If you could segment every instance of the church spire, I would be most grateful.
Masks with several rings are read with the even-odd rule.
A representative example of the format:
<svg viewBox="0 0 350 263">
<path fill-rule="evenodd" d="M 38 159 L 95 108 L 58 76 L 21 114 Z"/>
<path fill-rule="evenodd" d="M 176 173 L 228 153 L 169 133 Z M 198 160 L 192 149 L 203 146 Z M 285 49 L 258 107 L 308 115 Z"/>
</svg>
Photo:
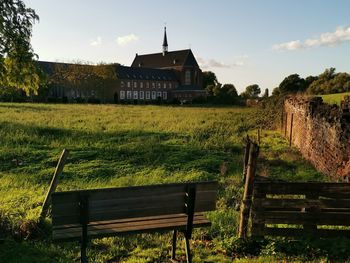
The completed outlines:
<svg viewBox="0 0 350 263">
<path fill-rule="evenodd" d="M 167 38 L 166 31 L 166 27 L 164 27 L 164 36 L 163 43 L 162 48 L 163 46 L 163 57 L 168 51 L 168 47 Z"/>
</svg>

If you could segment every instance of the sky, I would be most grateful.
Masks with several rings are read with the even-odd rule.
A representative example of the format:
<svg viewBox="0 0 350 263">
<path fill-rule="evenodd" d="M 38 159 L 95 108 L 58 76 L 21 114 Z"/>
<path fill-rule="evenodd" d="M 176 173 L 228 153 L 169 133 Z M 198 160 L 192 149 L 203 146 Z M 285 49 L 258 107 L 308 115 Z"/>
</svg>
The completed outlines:
<svg viewBox="0 0 350 263">
<path fill-rule="evenodd" d="M 24 0 L 26 6 L 35 9 L 41 20 L 33 26 L 32 45 L 40 60 L 49 61 L 75 62 L 80 61 L 95 63 L 118 63 L 130 66 L 136 54 L 161 53 L 164 27 L 166 24 L 169 51 L 191 48 L 203 71 L 214 71 L 220 83 L 233 83 L 240 93 L 250 84 L 258 84 L 262 90 L 267 88 L 271 91 L 288 75 L 296 73 L 303 77 L 321 74 L 326 68 L 335 67 L 340 72 L 350 72 L 350 1 L 346 0 L 329 1 L 325 0 L 178 0 L 128 0 L 100 0 Z"/>
</svg>

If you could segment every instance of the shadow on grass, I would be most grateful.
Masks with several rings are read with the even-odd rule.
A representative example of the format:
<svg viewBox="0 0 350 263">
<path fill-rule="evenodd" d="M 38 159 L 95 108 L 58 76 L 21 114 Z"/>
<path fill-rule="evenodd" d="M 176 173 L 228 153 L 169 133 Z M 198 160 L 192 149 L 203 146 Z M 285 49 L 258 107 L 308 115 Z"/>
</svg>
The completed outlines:
<svg viewBox="0 0 350 263">
<path fill-rule="evenodd" d="M 45 242 L 29 241 L 25 241 L 17 242 L 11 239 L 6 239 L 0 245 L 0 261 L 2 262 L 13 263 L 17 262 L 24 263 L 40 263 L 69 262 L 73 262 L 72 258 L 68 258 L 66 254 L 59 250 L 57 247 Z"/>
</svg>

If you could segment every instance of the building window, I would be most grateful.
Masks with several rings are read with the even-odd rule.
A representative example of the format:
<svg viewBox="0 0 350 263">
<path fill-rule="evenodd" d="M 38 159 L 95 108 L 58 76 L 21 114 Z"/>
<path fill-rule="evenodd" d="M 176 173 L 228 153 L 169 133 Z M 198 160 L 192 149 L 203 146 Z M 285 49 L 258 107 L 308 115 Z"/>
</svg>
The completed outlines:
<svg viewBox="0 0 350 263">
<path fill-rule="evenodd" d="M 152 87 L 154 90 L 155 86 L 155 83 L 153 81 L 152 83 Z"/>
<path fill-rule="evenodd" d="M 167 100 L 167 92 L 163 92 L 163 100 Z"/>
<path fill-rule="evenodd" d="M 136 87 L 137 89 L 137 82 L 135 81 L 133 85 L 135 89 Z"/>
<path fill-rule="evenodd" d="M 131 86 L 130 81 L 127 82 L 127 87 L 130 88 Z"/>
<path fill-rule="evenodd" d="M 155 100 L 156 98 L 156 92 L 154 91 L 152 91 L 152 100 Z"/>
<path fill-rule="evenodd" d="M 159 81 L 157 84 L 157 88 L 160 89 L 161 87 L 161 83 Z"/>
<path fill-rule="evenodd" d="M 149 82 L 146 82 L 146 87 L 148 90 L 149 86 Z"/>
<path fill-rule="evenodd" d="M 167 86 L 165 82 L 164 83 L 163 88 L 166 89 L 166 85 Z"/>
<path fill-rule="evenodd" d="M 125 84 L 124 81 L 121 81 L 121 87 L 123 88 Z"/>
<path fill-rule="evenodd" d="M 185 75 L 185 85 L 191 85 L 191 71 L 190 70 L 186 70 Z"/>
<path fill-rule="evenodd" d="M 134 99 L 138 99 L 138 91 L 134 91 L 133 95 L 134 93 L 133 97 Z"/>
<path fill-rule="evenodd" d="M 172 83 L 169 83 L 169 89 L 172 89 Z"/>
<path fill-rule="evenodd" d="M 142 99 L 143 101 L 144 97 L 144 91 L 140 91 L 140 95 L 139 93 L 140 97 L 140 99 Z"/>
<path fill-rule="evenodd" d="M 140 88 L 143 88 L 143 82 L 140 82 Z"/>
<path fill-rule="evenodd" d="M 132 92 L 131 91 L 127 91 L 127 98 L 128 100 L 132 99 Z"/>
<path fill-rule="evenodd" d="M 150 91 L 146 91 L 146 100 L 149 100 L 150 98 Z"/>
<path fill-rule="evenodd" d="M 157 92 L 157 98 L 161 98 L 162 96 L 162 92 Z"/>
<path fill-rule="evenodd" d="M 121 90 L 123 91 L 120 91 L 120 98 L 121 100 L 125 99 L 125 91 Z"/>
</svg>

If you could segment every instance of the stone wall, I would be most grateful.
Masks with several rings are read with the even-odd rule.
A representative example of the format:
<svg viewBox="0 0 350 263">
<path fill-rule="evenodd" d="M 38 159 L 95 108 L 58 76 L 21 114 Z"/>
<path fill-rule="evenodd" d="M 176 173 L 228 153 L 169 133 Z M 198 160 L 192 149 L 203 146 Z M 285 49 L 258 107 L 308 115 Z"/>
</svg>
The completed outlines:
<svg viewBox="0 0 350 263">
<path fill-rule="evenodd" d="M 349 180 L 350 178 L 350 96 L 346 96 L 340 106 L 324 104 L 321 97 L 308 98 L 302 97 L 289 97 L 285 100 L 284 107 L 284 111 L 283 126 L 286 137 L 291 138 L 291 143 L 299 149 L 303 156 L 313 164 L 318 171 L 335 178 Z"/>
</svg>

